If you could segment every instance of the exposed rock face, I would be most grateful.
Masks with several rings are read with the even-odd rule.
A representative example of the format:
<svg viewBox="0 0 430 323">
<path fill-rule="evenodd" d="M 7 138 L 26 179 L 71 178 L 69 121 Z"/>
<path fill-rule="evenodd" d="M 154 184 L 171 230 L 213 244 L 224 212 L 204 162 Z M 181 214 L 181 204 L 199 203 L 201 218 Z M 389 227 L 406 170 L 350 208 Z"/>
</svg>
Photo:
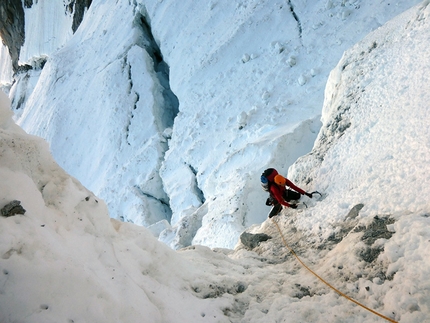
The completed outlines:
<svg viewBox="0 0 430 323">
<path fill-rule="evenodd" d="M 263 233 L 253 234 L 247 232 L 243 232 L 240 237 L 242 244 L 251 250 L 258 246 L 260 243 L 268 240 L 272 238 L 268 235 Z"/>
<path fill-rule="evenodd" d="M 75 33 L 82 21 L 84 16 L 85 10 L 89 8 L 92 2 L 92 0 L 72 0 L 68 7 L 71 13 L 75 12 L 74 13 L 73 18 L 73 22 L 72 27 L 73 33 Z"/>
<path fill-rule="evenodd" d="M 361 239 L 367 246 L 364 250 L 360 251 L 360 256 L 365 262 L 371 263 L 376 260 L 379 255 L 383 250 L 383 247 L 379 246 L 373 246 L 375 241 L 381 238 L 385 239 L 389 239 L 392 237 L 393 233 L 388 230 L 387 225 L 394 223 L 394 219 L 386 216 L 381 217 L 375 216 L 371 224 L 365 227 L 361 226 L 355 229 L 355 232 L 359 232 L 363 231 L 364 233 Z"/>
<path fill-rule="evenodd" d="M 13 201 L 4 206 L 0 211 L 1 215 L 5 217 L 14 216 L 12 215 L 21 214 L 25 214 L 26 210 L 21 206 L 21 202 L 17 200 L 13 200 Z"/>
<path fill-rule="evenodd" d="M 18 61 L 21 47 L 24 43 L 25 38 L 24 19 L 24 12 L 23 5 L 21 0 L 2 0 L 0 3 L 0 36 L 2 39 L 4 44 L 8 47 L 9 51 L 12 61 L 12 65 L 15 73 L 18 69 Z"/>
</svg>

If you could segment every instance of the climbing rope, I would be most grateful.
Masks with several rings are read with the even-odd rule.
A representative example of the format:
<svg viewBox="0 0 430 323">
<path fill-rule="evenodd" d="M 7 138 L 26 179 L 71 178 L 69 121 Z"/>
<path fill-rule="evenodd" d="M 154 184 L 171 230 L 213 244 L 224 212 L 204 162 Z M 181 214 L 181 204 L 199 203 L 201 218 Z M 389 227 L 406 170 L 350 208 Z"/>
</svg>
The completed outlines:
<svg viewBox="0 0 430 323">
<path fill-rule="evenodd" d="M 390 322 L 395 323 L 399 323 L 369 308 L 355 300 L 351 298 L 334 287 L 322 278 L 312 270 L 304 263 L 303 262 L 294 251 L 292 248 L 290 248 L 286 241 L 282 232 L 277 222 L 272 218 L 273 224 L 274 222 L 276 226 L 282 239 L 284 244 L 300 263 L 303 267 L 304 267 L 321 281 L 340 295 L 352 302 L 356 304 L 378 316 Z"/>
</svg>

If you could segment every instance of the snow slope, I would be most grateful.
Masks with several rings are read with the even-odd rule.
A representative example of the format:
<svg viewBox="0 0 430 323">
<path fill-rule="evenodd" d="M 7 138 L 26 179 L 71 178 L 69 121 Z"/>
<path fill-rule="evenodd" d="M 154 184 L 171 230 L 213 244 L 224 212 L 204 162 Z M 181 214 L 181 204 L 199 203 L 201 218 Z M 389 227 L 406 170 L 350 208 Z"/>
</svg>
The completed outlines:
<svg viewBox="0 0 430 323">
<path fill-rule="evenodd" d="M 12 200 L 19 200 L 26 211 L 24 215 L 0 218 L 1 264 L 0 322 L 137 322 L 143 319 L 148 322 L 195 322 L 204 321 L 199 313 L 204 312 L 210 317 L 221 316 L 221 310 L 206 308 L 207 304 L 190 293 L 188 284 L 195 277 L 187 262 L 165 245 L 157 241 L 146 228 L 109 219 L 106 205 L 58 166 L 51 157 L 47 144 L 42 139 L 27 135 L 13 123 L 6 95 L 1 92 L 0 102 L 1 166 L 1 207 Z M 219 321 L 209 318 L 210 323 Z"/>
<path fill-rule="evenodd" d="M 0 92 L 0 209 L 11 200 L 21 200 L 26 214 L 0 218 L 0 321 L 5 322 L 249 322 L 384 322 L 381 318 L 348 301 L 329 289 L 302 267 L 285 247 L 274 223 L 268 220 L 247 230 L 251 234 L 264 233 L 271 237 L 251 250 L 239 242 L 234 250 L 214 249 L 198 245 L 175 251 L 158 241 L 143 227 L 110 219 L 105 204 L 57 165 L 51 156 L 44 140 L 26 134 L 12 122 L 8 99 Z M 429 194 L 427 171 L 430 159 L 428 92 L 424 86 L 429 72 L 428 35 L 430 19 L 430 2 L 426 1 L 391 21 L 346 52 L 328 80 L 322 118 L 323 124 L 311 153 L 290 167 L 290 176 L 328 194 L 320 201 L 308 199 L 309 209 L 286 211 L 276 219 L 286 240 L 305 263 L 340 290 L 372 309 L 398 322 L 418 323 L 430 321 L 429 248 L 430 205 L 425 197 Z"/>
<path fill-rule="evenodd" d="M 264 193 L 259 190 L 259 175 L 265 167 L 274 166 L 284 173 L 297 158 L 310 151 L 319 130 L 324 87 L 329 73 L 341 57 L 342 53 L 372 30 L 417 2 L 403 1 L 395 2 L 331 1 L 296 2 L 215 0 L 210 2 L 182 1 L 110 1 L 93 1 L 78 30 L 72 37 L 69 33 L 72 18 L 63 14 L 61 5 L 48 7 L 40 1 L 26 15 L 38 11 L 48 18 L 42 22 L 39 17 L 26 17 L 26 30 L 41 30 L 43 35 L 61 34 L 51 43 L 26 38 L 21 58 L 30 62 L 48 59 L 43 67 L 36 64 L 28 73 L 16 75 L 10 94 L 17 121 L 25 130 L 47 140 L 57 162 L 86 186 L 106 201 L 112 217 L 146 226 L 174 249 L 193 244 L 233 248 L 241 231 L 249 225 L 264 221 L 266 214 Z M 63 19 L 56 21 L 53 16 L 61 14 Z M 57 46 L 63 46 L 58 51 L 48 52 Z M 303 183 L 305 190 L 314 188 Z"/>
</svg>

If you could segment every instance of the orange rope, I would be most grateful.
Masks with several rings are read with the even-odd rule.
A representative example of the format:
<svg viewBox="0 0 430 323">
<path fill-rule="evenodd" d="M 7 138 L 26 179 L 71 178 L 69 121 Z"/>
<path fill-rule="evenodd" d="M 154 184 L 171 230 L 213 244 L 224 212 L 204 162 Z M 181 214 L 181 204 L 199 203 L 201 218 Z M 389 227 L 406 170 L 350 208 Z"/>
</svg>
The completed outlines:
<svg viewBox="0 0 430 323">
<path fill-rule="evenodd" d="M 289 247 L 279 226 L 277 222 L 272 218 L 272 220 L 275 224 L 276 225 L 284 244 L 289 250 L 305 268 L 325 284 L 336 292 L 340 295 L 344 297 L 354 303 L 369 311 L 378 316 L 390 322 L 395 323 L 399 323 L 369 308 L 355 300 L 351 298 L 337 289 L 331 285 L 317 274 L 313 271 L 305 264 L 303 262 L 297 255 L 292 248 Z"/>
</svg>

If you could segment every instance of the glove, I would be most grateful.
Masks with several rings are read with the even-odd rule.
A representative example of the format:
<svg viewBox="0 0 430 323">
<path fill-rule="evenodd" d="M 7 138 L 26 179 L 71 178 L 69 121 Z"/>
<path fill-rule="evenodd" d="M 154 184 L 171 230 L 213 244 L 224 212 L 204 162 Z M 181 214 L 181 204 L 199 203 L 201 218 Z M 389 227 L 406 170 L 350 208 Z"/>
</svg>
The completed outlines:
<svg viewBox="0 0 430 323">
<path fill-rule="evenodd" d="M 307 192 L 304 194 L 310 198 L 312 198 L 312 193 L 307 193 Z"/>
<path fill-rule="evenodd" d="M 295 209 L 297 208 L 297 204 L 289 204 L 289 207 Z"/>
</svg>

